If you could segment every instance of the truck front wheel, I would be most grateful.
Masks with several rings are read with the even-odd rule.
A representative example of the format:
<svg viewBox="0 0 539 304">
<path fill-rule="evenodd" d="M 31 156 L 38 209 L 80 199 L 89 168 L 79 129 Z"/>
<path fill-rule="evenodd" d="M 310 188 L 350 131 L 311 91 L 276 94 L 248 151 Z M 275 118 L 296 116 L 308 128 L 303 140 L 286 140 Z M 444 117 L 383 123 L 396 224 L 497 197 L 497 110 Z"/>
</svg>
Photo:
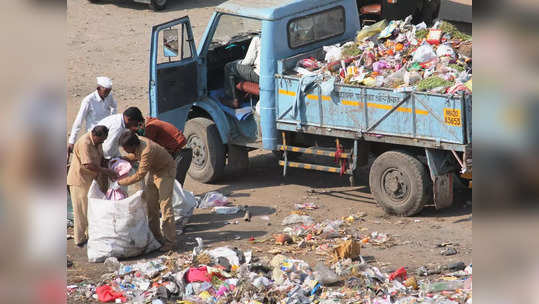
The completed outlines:
<svg viewBox="0 0 539 304">
<path fill-rule="evenodd" d="M 431 182 L 425 166 L 419 160 L 407 153 L 398 151 L 389 151 L 380 155 L 374 162 L 371 168 L 369 176 L 369 183 L 372 194 L 380 206 L 382 206 L 386 213 L 406 216 L 410 216 L 420 212 L 430 197 Z"/>
<path fill-rule="evenodd" d="M 217 128 L 214 122 L 206 118 L 200 117 L 187 120 L 184 130 L 184 134 L 187 139 L 187 143 L 193 149 L 193 156 L 191 165 L 188 172 L 191 177 L 196 180 L 203 183 L 209 183 L 215 181 L 223 175 L 225 162 L 225 148 L 222 142 Z"/>
<path fill-rule="evenodd" d="M 167 1 L 168 0 L 151 0 L 150 4 L 149 4 L 151 9 L 155 11 L 157 11 L 165 9 Z"/>
</svg>

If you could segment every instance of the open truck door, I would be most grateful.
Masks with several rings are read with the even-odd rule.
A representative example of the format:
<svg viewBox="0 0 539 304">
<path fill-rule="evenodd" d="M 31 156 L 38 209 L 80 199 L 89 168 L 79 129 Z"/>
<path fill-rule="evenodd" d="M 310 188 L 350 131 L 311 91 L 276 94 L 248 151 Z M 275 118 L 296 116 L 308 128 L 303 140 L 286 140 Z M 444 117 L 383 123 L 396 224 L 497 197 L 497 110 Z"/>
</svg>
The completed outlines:
<svg viewBox="0 0 539 304">
<path fill-rule="evenodd" d="M 198 79 L 199 72 L 199 63 L 189 18 L 187 16 L 152 27 L 149 87 L 150 115 L 174 124 L 177 128 L 182 129 L 192 104 L 199 98 L 200 91 Z"/>
</svg>

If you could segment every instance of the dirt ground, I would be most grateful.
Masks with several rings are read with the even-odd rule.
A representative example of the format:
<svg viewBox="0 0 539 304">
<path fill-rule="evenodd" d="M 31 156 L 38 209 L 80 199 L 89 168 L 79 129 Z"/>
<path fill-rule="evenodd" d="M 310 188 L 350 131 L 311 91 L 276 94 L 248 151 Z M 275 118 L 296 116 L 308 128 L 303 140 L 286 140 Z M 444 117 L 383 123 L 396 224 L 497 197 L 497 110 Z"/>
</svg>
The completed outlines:
<svg viewBox="0 0 539 304">
<path fill-rule="evenodd" d="M 337 219 L 362 212 L 368 214 L 361 220 L 357 220 L 347 227 L 347 231 L 358 232 L 363 236 L 375 231 L 391 234 L 394 246 L 386 248 L 368 246 L 361 251 L 364 256 L 372 256 L 382 269 L 391 270 L 404 266 L 411 270 L 423 265 L 436 264 L 444 265 L 454 262 L 472 263 L 472 223 L 471 190 L 457 190 L 455 203 L 451 208 L 438 211 L 428 205 L 418 216 L 407 218 L 388 216 L 375 204 L 368 187 L 368 173 L 367 168 L 359 187 L 349 187 L 347 178 L 334 174 L 314 172 L 298 169 L 290 169 L 286 178 L 282 178 L 282 172 L 271 153 L 264 151 L 252 151 L 250 155 L 250 169 L 245 173 L 227 171 L 225 179 L 213 185 L 200 184 L 188 177 L 185 184 L 186 189 L 200 195 L 212 190 L 217 190 L 230 197 L 234 204 L 249 205 L 253 217 L 251 222 L 242 221 L 241 215 L 216 215 L 207 210 L 196 210 L 184 234 L 179 237 L 179 252 L 191 251 L 195 244 L 194 237 L 201 237 L 210 248 L 225 245 L 254 250 L 255 255 L 269 254 L 268 249 L 279 248 L 284 253 L 310 262 L 327 259 L 306 250 L 296 252 L 295 246 L 275 246 L 273 242 L 251 243 L 248 238 L 263 240 L 282 230 L 281 221 L 294 210 L 294 203 L 314 202 L 320 209 L 305 212 L 316 220 Z M 106 75 L 114 80 L 113 94 L 119 105 L 119 112 L 130 106 L 138 106 L 144 113 L 148 113 L 148 62 L 151 26 L 189 14 L 197 44 L 215 7 L 224 1 L 218 0 L 171 0 L 168 9 L 163 12 L 152 12 L 146 5 L 125 0 L 103 0 L 96 5 L 84 0 L 68 0 L 67 22 L 69 26 L 67 40 L 69 58 L 68 63 L 67 128 L 69 132 L 82 98 L 95 89 L 95 76 Z M 108 272 L 102 264 L 87 263 L 86 248 L 75 247 L 72 240 L 67 240 L 67 253 L 75 264 L 67 269 L 68 284 L 84 281 L 98 281 L 102 274 Z M 447 242 L 454 243 L 458 253 L 451 256 L 442 256 L 436 245 Z M 141 258 L 150 258 L 159 255 L 155 253 Z"/>
</svg>

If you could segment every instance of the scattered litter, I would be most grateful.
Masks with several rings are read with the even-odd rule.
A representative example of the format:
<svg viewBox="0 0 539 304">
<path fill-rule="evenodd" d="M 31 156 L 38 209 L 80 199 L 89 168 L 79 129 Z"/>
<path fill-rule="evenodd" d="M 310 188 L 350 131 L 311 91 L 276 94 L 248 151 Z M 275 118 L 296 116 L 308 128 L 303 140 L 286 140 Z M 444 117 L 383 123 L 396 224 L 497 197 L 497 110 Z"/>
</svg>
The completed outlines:
<svg viewBox="0 0 539 304">
<path fill-rule="evenodd" d="M 304 210 L 302 209 L 308 210 L 312 210 L 320 208 L 315 204 L 313 203 L 303 203 L 301 204 L 296 204 L 294 205 L 296 210 Z"/>
<path fill-rule="evenodd" d="M 310 225 L 314 223 L 314 221 L 312 217 L 305 215 L 292 214 L 283 219 L 282 224 L 283 226 L 288 225 L 300 223 L 302 223 L 305 225 Z"/>
<path fill-rule="evenodd" d="M 219 207 L 215 207 L 211 210 L 217 214 L 225 214 L 223 215 L 235 214 L 239 212 L 240 212 L 241 208 L 240 207 L 230 206 L 217 206 Z"/>
<path fill-rule="evenodd" d="M 369 242 L 375 244 L 379 245 L 383 244 L 389 241 L 391 238 L 388 234 L 384 233 L 380 233 L 375 231 L 376 232 L 372 232 L 370 238 Z"/>
<path fill-rule="evenodd" d="M 449 256 L 454 255 L 458 253 L 456 249 L 453 247 L 447 247 L 447 248 L 441 251 L 440 254 L 444 256 Z"/>
<path fill-rule="evenodd" d="M 227 197 L 220 193 L 216 191 L 211 191 L 207 193 L 206 193 L 199 205 L 199 208 L 201 208 L 205 209 L 214 207 L 227 205 L 229 202 Z"/>
</svg>

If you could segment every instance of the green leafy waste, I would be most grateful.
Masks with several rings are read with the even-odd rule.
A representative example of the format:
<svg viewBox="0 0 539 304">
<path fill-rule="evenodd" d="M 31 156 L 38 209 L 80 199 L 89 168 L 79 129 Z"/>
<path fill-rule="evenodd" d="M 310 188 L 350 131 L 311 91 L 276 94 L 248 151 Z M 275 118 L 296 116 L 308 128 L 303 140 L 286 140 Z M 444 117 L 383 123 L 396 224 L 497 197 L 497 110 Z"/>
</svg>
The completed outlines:
<svg viewBox="0 0 539 304">
<path fill-rule="evenodd" d="M 360 55 L 361 55 L 362 51 L 358 48 L 357 44 L 353 44 L 343 48 L 342 53 L 342 55 L 344 58 L 353 57 Z"/>
<path fill-rule="evenodd" d="M 452 68 L 458 71 L 459 72 L 461 72 L 465 70 L 465 67 L 462 66 L 457 64 L 451 64 L 447 65 L 451 68 Z"/>
<path fill-rule="evenodd" d="M 435 88 L 442 87 L 447 87 L 452 86 L 453 82 L 443 79 L 437 76 L 431 76 L 429 77 L 424 79 L 418 82 L 417 86 L 417 90 L 420 91 L 427 91 Z"/>
<path fill-rule="evenodd" d="M 472 40 L 472 36 L 467 34 L 463 33 L 456 28 L 456 26 L 448 22 L 444 21 L 443 20 L 440 24 L 439 28 L 442 32 L 449 33 L 452 38 L 468 41 L 466 40 Z"/>
<path fill-rule="evenodd" d="M 428 29 L 419 29 L 421 30 L 417 30 L 415 34 L 416 39 L 422 39 L 426 38 L 427 35 L 429 31 Z"/>
</svg>

